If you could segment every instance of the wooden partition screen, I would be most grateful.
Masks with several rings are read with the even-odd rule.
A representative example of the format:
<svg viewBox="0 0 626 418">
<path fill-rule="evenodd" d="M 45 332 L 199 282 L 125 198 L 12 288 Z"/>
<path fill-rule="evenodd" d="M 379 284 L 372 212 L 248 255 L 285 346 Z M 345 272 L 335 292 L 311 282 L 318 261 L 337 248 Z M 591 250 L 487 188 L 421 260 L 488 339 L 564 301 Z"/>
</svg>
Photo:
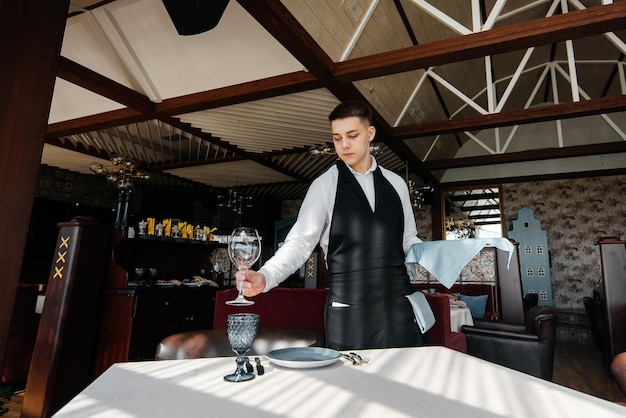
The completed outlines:
<svg viewBox="0 0 626 418">
<path fill-rule="evenodd" d="M 86 218 L 75 218 L 68 222 L 59 224 L 59 233 L 52 263 L 44 305 L 30 367 L 22 410 L 22 417 L 47 417 L 53 414 L 93 380 L 97 338 L 99 326 L 98 321 L 99 302 L 104 282 L 111 229 Z"/>
<path fill-rule="evenodd" d="M 603 289 L 602 293 L 605 322 L 608 333 L 608 348 L 610 357 L 609 361 L 616 355 L 622 352 L 626 352 L 626 241 L 613 238 L 604 238 L 599 240 L 600 254 L 602 273 L 602 285 Z"/>
</svg>

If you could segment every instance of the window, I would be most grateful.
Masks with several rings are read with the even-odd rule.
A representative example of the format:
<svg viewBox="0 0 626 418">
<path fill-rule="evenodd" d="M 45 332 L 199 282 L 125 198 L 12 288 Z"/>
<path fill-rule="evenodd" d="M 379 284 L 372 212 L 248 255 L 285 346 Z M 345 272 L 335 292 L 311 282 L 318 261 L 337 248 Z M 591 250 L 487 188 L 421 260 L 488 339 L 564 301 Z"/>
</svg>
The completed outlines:
<svg viewBox="0 0 626 418">
<path fill-rule="evenodd" d="M 526 271 L 526 276 L 530 277 L 534 276 L 534 271 L 532 267 L 528 267 Z"/>
<path fill-rule="evenodd" d="M 530 245 L 526 245 L 525 248 L 525 253 L 528 254 L 532 254 L 532 247 Z"/>
<path fill-rule="evenodd" d="M 542 254 L 544 253 L 543 248 L 543 246 L 539 245 L 536 248 L 536 253 L 538 254 Z"/>
<path fill-rule="evenodd" d="M 538 276 L 541 277 L 545 277 L 545 269 L 543 267 L 539 267 L 537 273 Z"/>
</svg>

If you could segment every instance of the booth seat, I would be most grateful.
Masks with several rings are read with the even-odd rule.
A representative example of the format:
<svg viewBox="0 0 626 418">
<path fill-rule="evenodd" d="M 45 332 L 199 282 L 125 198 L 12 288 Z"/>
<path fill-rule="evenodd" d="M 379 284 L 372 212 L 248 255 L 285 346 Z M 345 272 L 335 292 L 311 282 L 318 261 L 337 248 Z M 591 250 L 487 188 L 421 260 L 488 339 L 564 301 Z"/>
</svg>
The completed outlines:
<svg viewBox="0 0 626 418">
<path fill-rule="evenodd" d="M 274 288 L 268 292 L 251 298 L 256 304 L 245 307 L 245 312 L 256 313 L 260 315 L 260 327 L 274 327 L 307 328 L 325 332 L 324 317 L 326 298 L 328 293 L 328 289 L 306 289 Z M 452 332 L 450 321 L 450 305 L 449 298 L 442 294 L 427 294 L 426 296 L 436 319 L 435 325 L 427 332 L 428 344 L 444 346 L 462 352 L 466 352 L 465 336 L 461 333 Z M 227 314 L 243 312 L 242 308 L 226 305 L 225 302 L 235 298 L 238 290 L 232 289 L 218 291 L 216 294 L 214 320 L 214 328 L 219 329 L 227 328 Z"/>
<path fill-rule="evenodd" d="M 499 298 L 497 286 L 489 284 L 473 283 L 456 283 L 449 289 L 439 283 L 414 283 L 413 287 L 417 290 L 423 291 L 424 290 L 434 289 L 438 293 L 446 294 L 457 293 L 469 296 L 478 296 L 487 295 L 487 299 L 484 317 L 479 319 L 497 320 L 500 319 L 500 315 Z"/>
<path fill-rule="evenodd" d="M 249 299 L 255 301 L 254 305 L 239 307 L 226 305 L 226 301 L 234 299 L 238 293 L 235 288 L 224 290 L 216 291 L 213 329 L 223 329 L 227 327 L 227 315 L 244 312 L 260 314 L 259 328 L 272 327 L 306 328 L 320 331 L 325 334 L 324 315 L 326 298 L 328 291 L 324 289 L 311 289 L 275 288 L 266 293 L 258 295 Z"/>
</svg>

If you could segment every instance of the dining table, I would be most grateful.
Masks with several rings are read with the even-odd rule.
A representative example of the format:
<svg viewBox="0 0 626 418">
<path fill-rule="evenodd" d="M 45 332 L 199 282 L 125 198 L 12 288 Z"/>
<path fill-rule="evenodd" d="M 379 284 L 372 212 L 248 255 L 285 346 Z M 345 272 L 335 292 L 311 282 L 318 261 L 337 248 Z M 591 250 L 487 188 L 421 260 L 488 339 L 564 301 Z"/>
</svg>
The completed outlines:
<svg viewBox="0 0 626 418">
<path fill-rule="evenodd" d="M 473 318 L 470 309 L 467 307 L 457 305 L 450 303 L 450 323 L 452 332 L 461 332 L 461 327 L 464 325 L 468 325 L 473 326 L 474 324 Z"/>
<path fill-rule="evenodd" d="M 276 417 L 452 417 L 456 418 L 489 417 L 625 417 L 626 410 L 623 406 L 595 397 L 440 346 L 356 350 L 364 361 L 359 366 L 342 356 L 322 362 L 322 368 L 307 360 L 286 365 L 263 355 L 260 360 L 265 372 L 249 381 L 232 383 L 224 380 L 223 376 L 233 372 L 236 363 L 232 357 L 118 363 L 113 365 L 54 414 L 55 418 L 88 417 Z"/>
</svg>

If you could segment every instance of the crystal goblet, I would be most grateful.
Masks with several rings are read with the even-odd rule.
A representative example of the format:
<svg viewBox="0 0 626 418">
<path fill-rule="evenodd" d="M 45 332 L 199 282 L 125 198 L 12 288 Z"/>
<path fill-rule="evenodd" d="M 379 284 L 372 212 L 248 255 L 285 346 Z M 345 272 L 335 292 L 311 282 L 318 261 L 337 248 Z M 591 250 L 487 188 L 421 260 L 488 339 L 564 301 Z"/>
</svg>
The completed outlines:
<svg viewBox="0 0 626 418">
<path fill-rule="evenodd" d="M 261 241 L 257 230 L 249 227 L 239 227 L 234 229 L 230 237 L 228 245 L 228 254 L 231 260 L 240 272 L 244 272 L 253 265 L 259 258 L 261 251 Z M 246 299 L 243 294 L 243 281 L 238 290 L 238 296 L 233 300 L 225 302 L 227 304 L 237 306 L 245 306 L 254 304 L 254 302 Z"/>
<path fill-rule="evenodd" d="M 229 341 L 233 350 L 237 355 L 236 361 L 237 367 L 234 373 L 224 376 L 224 380 L 231 382 L 237 382 L 250 380 L 255 377 L 254 373 L 249 373 L 245 371 L 244 366 L 246 359 L 245 355 L 250 349 L 257 333 L 259 322 L 259 315 L 250 313 L 228 314 L 227 323 L 227 333 Z"/>
</svg>

